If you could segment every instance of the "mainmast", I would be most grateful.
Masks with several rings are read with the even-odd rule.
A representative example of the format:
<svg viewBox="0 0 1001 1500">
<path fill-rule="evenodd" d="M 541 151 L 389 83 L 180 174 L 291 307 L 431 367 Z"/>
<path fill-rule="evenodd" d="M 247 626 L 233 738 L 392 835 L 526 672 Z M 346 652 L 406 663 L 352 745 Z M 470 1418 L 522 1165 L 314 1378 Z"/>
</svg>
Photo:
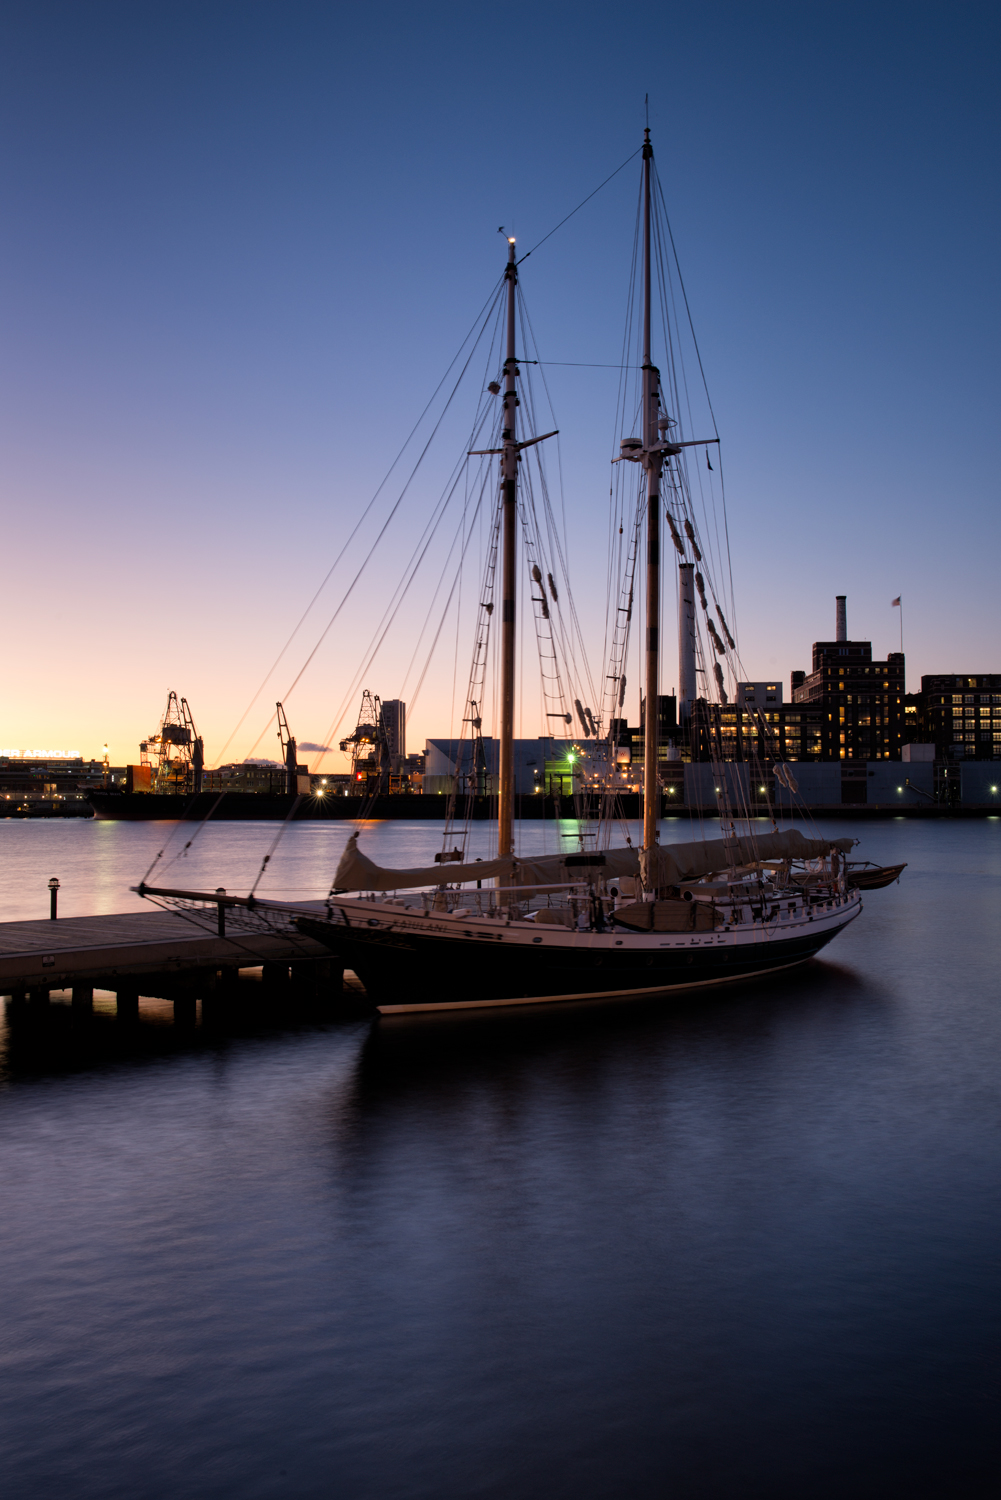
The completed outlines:
<svg viewBox="0 0 1001 1500">
<path fill-rule="evenodd" d="M 653 152 L 647 127 L 643 148 L 643 194 L 644 276 L 642 389 L 643 411 L 643 463 L 647 473 L 647 537 L 644 780 L 643 848 L 647 855 L 646 871 L 655 870 L 652 854 L 656 846 L 659 804 L 658 749 L 659 708 L 659 627 L 661 608 L 660 488 L 663 457 L 659 426 L 660 399 L 659 372 L 651 361 L 651 173 Z M 647 886 L 653 888 L 656 877 L 648 873 Z"/>
<path fill-rule="evenodd" d="M 509 237 L 509 253 L 505 275 L 507 283 L 507 332 L 501 442 L 502 528 L 502 628 L 501 651 L 501 705 L 499 759 L 498 854 L 505 855 L 513 853 L 514 781 L 515 634 L 517 511 L 517 467 L 519 459 L 516 426 L 518 400 L 516 392 L 515 313 L 517 274 L 514 237 Z"/>
</svg>

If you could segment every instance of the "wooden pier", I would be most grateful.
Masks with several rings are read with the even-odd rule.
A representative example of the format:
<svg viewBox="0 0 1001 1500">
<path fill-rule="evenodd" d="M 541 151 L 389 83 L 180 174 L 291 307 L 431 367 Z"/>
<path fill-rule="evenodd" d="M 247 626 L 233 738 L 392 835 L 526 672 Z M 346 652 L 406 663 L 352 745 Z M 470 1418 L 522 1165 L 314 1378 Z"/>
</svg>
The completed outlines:
<svg viewBox="0 0 1001 1500">
<path fill-rule="evenodd" d="M 325 947 L 289 928 L 272 930 L 230 913 L 224 934 L 220 933 L 217 912 L 211 909 L 179 912 L 153 909 L 121 914 L 0 923 L 0 990 L 15 1006 L 47 1004 L 51 992 L 71 990 L 74 1009 L 91 1009 L 95 988 L 115 993 L 119 1016 L 135 1016 L 140 995 L 173 999 L 183 1007 L 232 989 L 240 970 L 261 969 L 266 981 L 298 979 L 333 998 L 343 993 L 343 968 Z M 303 903 L 323 913 L 323 903 Z"/>
</svg>

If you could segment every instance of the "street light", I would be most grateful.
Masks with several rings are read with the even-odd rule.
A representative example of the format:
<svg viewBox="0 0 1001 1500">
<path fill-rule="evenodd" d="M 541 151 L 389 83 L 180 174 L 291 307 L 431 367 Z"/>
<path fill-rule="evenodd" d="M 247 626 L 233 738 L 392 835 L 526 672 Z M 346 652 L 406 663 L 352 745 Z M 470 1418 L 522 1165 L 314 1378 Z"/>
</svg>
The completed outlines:
<svg viewBox="0 0 1001 1500">
<path fill-rule="evenodd" d="M 56 877 L 51 877 L 48 882 L 48 887 L 50 891 L 50 919 L 55 920 L 57 917 L 57 897 L 60 884 Z"/>
</svg>

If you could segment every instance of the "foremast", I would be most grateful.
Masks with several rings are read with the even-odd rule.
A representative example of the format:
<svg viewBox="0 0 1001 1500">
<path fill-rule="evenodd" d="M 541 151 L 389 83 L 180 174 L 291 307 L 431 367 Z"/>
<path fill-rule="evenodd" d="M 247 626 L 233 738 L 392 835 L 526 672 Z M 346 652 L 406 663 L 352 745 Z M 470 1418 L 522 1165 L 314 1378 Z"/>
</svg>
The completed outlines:
<svg viewBox="0 0 1001 1500">
<path fill-rule="evenodd" d="M 661 565 L 660 514 L 662 473 L 664 454 L 660 438 L 660 377 L 651 359 L 651 186 L 653 152 L 647 127 L 643 147 L 643 360 L 642 364 L 643 442 L 642 461 L 647 477 L 646 529 L 647 533 L 645 684 L 643 819 L 644 886 L 649 890 L 656 888 L 654 851 L 657 843 L 659 805 L 658 746 L 660 665 Z"/>
<path fill-rule="evenodd" d="M 502 540 L 502 570 L 501 701 L 499 756 L 498 855 L 513 854 L 514 788 L 515 625 L 516 607 L 517 469 L 520 446 L 517 441 L 517 409 L 519 404 L 516 389 L 517 370 L 515 345 L 517 269 L 515 239 L 509 236 L 508 262 L 505 273 L 507 292 L 506 347 L 501 442 Z"/>
</svg>

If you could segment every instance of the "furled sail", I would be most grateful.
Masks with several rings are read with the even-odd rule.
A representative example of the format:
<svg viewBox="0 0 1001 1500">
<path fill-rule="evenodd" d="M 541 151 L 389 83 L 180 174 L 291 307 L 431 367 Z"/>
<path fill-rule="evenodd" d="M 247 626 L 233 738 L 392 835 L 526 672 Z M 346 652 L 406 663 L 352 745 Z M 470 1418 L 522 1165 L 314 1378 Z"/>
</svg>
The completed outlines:
<svg viewBox="0 0 1001 1500">
<path fill-rule="evenodd" d="M 333 881 L 333 889 L 347 891 L 386 891 L 465 882 L 512 875 L 516 864 L 513 855 L 470 864 L 458 863 L 411 869 L 391 869 L 380 867 L 358 848 L 358 831 L 351 836 L 339 862 Z"/>
<path fill-rule="evenodd" d="M 499 878 L 509 886 L 539 887 L 554 886 L 598 877 L 611 878 L 640 875 L 640 852 L 633 847 L 601 851 L 582 866 L 579 855 L 551 855 L 525 859 L 508 856 L 477 862 L 444 864 L 412 869 L 382 868 L 358 849 L 358 832 L 352 835 L 338 865 L 332 887 L 339 891 L 388 891 L 463 884 Z M 729 841 L 724 839 L 657 846 L 655 879 L 646 881 L 649 888 L 677 885 L 729 867 L 751 864 L 764 859 L 813 859 L 825 856 L 835 849 L 847 854 L 853 846 L 854 839 L 807 839 L 796 829 Z"/>
<path fill-rule="evenodd" d="M 720 839 L 658 846 L 656 850 L 656 880 L 649 882 L 648 888 L 675 885 L 716 872 L 722 872 L 732 865 L 738 867 L 766 859 L 793 859 L 804 860 L 824 857 L 834 849 L 848 853 L 855 843 L 853 838 L 827 839 L 807 839 L 797 828 L 773 833 L 729 840 Z"/>
</svg>

